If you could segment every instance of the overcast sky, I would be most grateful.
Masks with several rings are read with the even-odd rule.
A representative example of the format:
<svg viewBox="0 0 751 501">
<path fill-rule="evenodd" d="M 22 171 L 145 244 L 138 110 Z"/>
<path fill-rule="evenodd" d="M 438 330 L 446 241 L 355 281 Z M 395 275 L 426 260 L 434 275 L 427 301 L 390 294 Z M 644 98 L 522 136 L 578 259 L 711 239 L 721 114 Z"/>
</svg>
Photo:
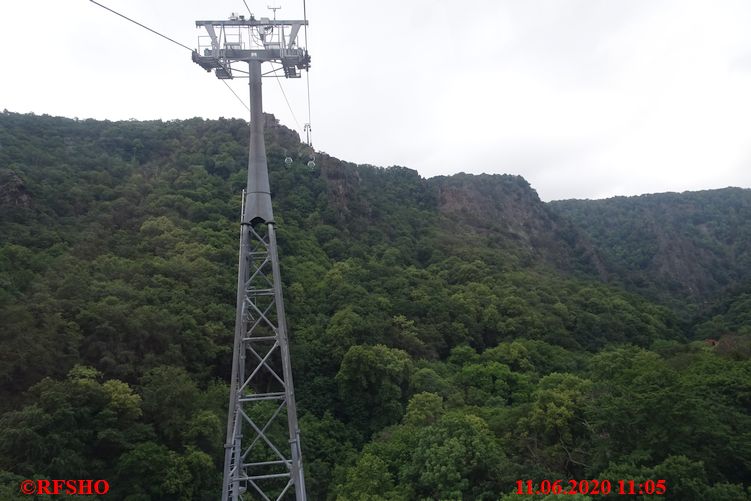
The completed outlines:
<svg viewBox="0 0 751 501">
<path fill-rule="evenodd" d="M 400 165 L 416 169 L 425 177 L 462 172 L 510 173 L 524 175 L 544 200 L 602 197 L 751 185 L 751 1 L 641 0 L 401 0 L 358 1 L 308 0 L 313 142 L 315 148 L 347 161 L 385 166 Z M 188 52 L 84 0 L 1 1 L 4 68 L 0 84 L 0 110 L 113 120 L 247 117 L 248 112 L 220 81 L 193 63 Z M 191 48 L 197 46 L 196 19 L 225 19 L 233 12 L 247 13 L 242 0 L 100 0 L 104 4 L 162 32 Z M 301 126 L 308 121 L 304 79 L 282 81 L 296 117 L 290 112 L 274 79 L 264 80 L 264 108 L 305 137 Z M 302 18 L 302 0 L 275 0 L 279 18 Z M 245 0 L 257 17 L 269 15 L 269 0 Z M 230 85 L 247 101 L 247 80 L 232 80 Z"/>
</svg>

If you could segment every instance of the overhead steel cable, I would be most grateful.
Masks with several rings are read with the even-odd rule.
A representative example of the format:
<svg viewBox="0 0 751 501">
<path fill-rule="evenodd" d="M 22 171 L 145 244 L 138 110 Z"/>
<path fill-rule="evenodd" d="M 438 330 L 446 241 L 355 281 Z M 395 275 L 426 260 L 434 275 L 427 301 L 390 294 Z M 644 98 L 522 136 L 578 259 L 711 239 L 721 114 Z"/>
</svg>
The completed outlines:
<svg viewBox="0 0 751 501">
<path fill-rule="evenodd" d="M 308 44 L 307 31 L 308 22 L 307 24 L 307 21 L 306 0 L 303 0 L 303 9 L 304 13 L 303 20 L 305 21 L 304 26 L 304 33 L 305 47 L 307 53 Z"/>
<path fill-rule="evenodd" d="M 275 77 L 283 96 L 286 103 L 294 121 L 299 129 L 301 128 L 300 124 L 291 106 L 283 87 L 280 78 L 276 72 L 276 68 L 272 68 L 273 74 Z"/>
<path fill-rule="evenodd" d="M 193 49 L 157 31 L 114 10 L 93 0 L 89 1 L 101 7 L 106 10 L 111 12 L 141 27 L 161 37 L 166 39 L 171 42 L 192 52 L 193 52 Z"/>
<path fill-rule="evenodd" d="M 307 99 L 308 113 L 308 120 L 307 124 L 308 136 L 308 146 L 312 146 L 312 137 L 311 114 L 311 107 L 310 90 L 309 75 L 309 71 L 306 70 Z"/>
<path fill-rule="evenodd" d="M 309 79 L 309 68 L 306 68 L 306 77 L 308 117 L 307 127 L 308 139 L 308 146 L 312 146 L 312 137 L 311 114 L 310 80 Z M 304 25 L 304 34 L 305 46 L 306 54 L 308 51 L 308 28 L 307 17 L 306 0 L 303 0 L 303 11 L 304 15 L 303 18 L 305 22 Z"/>
<path fill-rule="evenodd" d="M 189 47 L 157 31 L 145 25 L 98 2 L 94 0 L 89 0 L 89 1 L 102 8 L 114 14 L 127 20 L 132 23 L 149 31 L 181 47 L 186 49 L 192 53 L 195 51 Z M 250 111 L 249 107 L 226 82 L 227 81 L 221 80 L 225 85 L 245 108 L 246 110 Z"/>
<path fill-rule="evenodd" d="M 225 80 L 221 80 L 225 85 L 245 108 L 248 112 L 250 112 L 250 108 L 240 97 L 231 87 Z"/>
</svg>

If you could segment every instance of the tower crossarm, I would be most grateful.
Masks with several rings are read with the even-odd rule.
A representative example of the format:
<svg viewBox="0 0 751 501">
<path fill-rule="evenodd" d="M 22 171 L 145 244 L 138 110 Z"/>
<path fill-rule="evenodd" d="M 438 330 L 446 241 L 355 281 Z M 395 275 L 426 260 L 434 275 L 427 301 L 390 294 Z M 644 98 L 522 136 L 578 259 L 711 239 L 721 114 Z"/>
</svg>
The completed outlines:
<svg viewBox="0 0 751 501">
<path fill-rule="evenodd" d="M 310 65 L 310 57 L 305 47 L 301 47 L 298 38 L 300 28 L 309 24 L 304 20 L 273 20 L 266 18 L 257 19 L 253 17 L 246 19 L 242 16 L 234 16 L 228 20 L 196 20 L 196 27 L 205 29 L 206 35 L 199 37 L 199 48 L 193 52 L 193 61 L 208 71 L 215 70 L 216 76 L 221 79 L 233 78 L 232 63 L 256 61 L 280 63 L 284 69 L 284 75 L 289 78 L 299 78 L 300 74 L 299 70 L 308 69 Z"/>
</svg>

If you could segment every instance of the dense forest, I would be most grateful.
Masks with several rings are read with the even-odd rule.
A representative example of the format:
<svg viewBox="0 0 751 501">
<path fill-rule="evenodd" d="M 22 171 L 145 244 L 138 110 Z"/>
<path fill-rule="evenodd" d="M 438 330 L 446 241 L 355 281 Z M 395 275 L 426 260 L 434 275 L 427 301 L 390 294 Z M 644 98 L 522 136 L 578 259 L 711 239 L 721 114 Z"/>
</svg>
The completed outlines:
<svg viewBox="0 0 751 501">
<path fill-rule="evenodd" d="M 507 175 L 458 175 L 425 179 L 409 168 L 350 164 L 319 152 L 310 166 L 311 149 L 269 115 L 266 135 L 309 499 L 338 501 L 570 499 L 624 499 L 623 495 L 517 495 L 518 481 L 602 479 L 665 480 L 666 494 L 643 499 L 742 501 L 751 497 L 751 190 L 737 189 L 544 204 L 523 177 Z M 99 121 L 4 113 L 0 123 L 0 500 L 24 499 L 18 488 L 22 479 L 107 479 L 112 500 L 216 500 L 220 489 L 234 315 L 240 197 L 246 178 L 248 126 L 243 120 Z"/>
</svg>

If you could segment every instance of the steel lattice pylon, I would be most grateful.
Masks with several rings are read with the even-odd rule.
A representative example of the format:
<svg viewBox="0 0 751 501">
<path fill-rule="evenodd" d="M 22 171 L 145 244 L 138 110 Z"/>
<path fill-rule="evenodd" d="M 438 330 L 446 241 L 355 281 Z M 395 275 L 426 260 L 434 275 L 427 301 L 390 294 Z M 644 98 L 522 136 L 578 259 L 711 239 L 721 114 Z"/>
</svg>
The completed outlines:
<svg viewBox="0 0 751 501">
<path fill-rule="evenodd" d="M 310 59 L 306 50 L 298 47 L 297 34 L 308 21 L 287 21 L 249 17 L 234 16 L 228 21 L 197 21 L 196 26 L 206 28 L 208 43 L 201 52 L 193 51 L 193 61 L 208 71 L 214 70 L 219 79 L 231 79 L 238 70 L 231 65 L 237 62 L 247 63 L 250 92 L 250 138 L 247 188 L 243 195 L 234 344 L 221 501 L 286 499 L 294 493 L 296 501 L 306 501 L 306 495 L 286 322 L 264 140 L 264 119 L 262 111 L 262 62 L 280 63 L 286 77 L 297 78 L 301 69 L 308 69 Z"/>
<path fill-rule="evenodd" d="M 228 499 L 243 499 L 240 492 L 253 489 L 263 499 L 270 499 L 270 491 L 278 499 L 283 498 L 291 488 L 295 489 L 297 499 L 305 499 L 304 481 L 284 309 L 282 294 L 274 223 L 253 226 L 242 224 L 238 287 L 238 297 L 232 383 L 225 462 L 225 491 Z M 283 422 L 285 413 L 290 446 L 288 455 L 277 446 L 279 433 L 273 437 L 275 423 Z M 258 408 L 250 411 L 246 408 L 251 404 L 258 404 Z"/>
</svg>

